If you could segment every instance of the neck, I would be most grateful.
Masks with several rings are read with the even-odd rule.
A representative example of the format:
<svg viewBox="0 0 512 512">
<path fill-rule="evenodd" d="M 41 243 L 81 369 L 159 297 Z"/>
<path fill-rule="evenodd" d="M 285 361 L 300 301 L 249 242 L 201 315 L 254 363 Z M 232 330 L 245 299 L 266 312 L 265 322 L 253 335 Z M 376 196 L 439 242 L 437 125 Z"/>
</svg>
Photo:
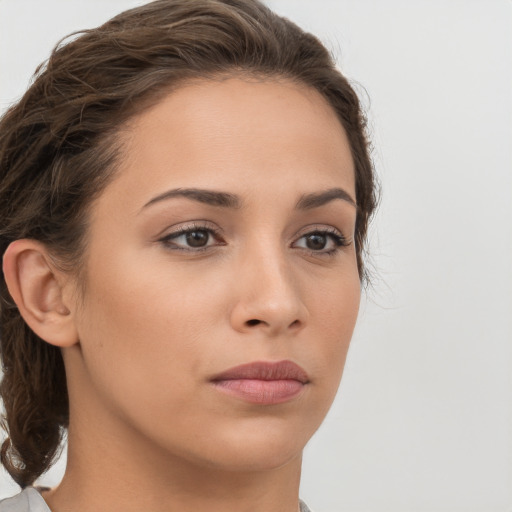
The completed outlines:
<svg viewBox="0 0 512 512">
<path fill-rule="evenodd" d="M 293 460 L 282 467 L 266 471 L 240 472 L 195 467 L 193 463 L 171 458 L 163 465 L 146 454 L 132 457 L 133 453 L 120 453 L 110 448 L 95 456 L 91 451 L 86 457 L 73 449 L 73 437 L 69 435 L 68 464 L 64 478 L 57 488 L 42 494 L 53 512 L 73 511 L 88 512 L 109 511 L 138 512 L 145 509 L 154 512 L 166 512 L 178 510 L 182 512 L 196 512 L 200 510 L 211 512 L 297 512 L 301 459 Z"/>
<path fill-rule="evenodd" d="M 105 428 L 105 418 L 92 422 L 72 415 L 68 435 L 68 461 L 66 471 L 61 483 L 56 489 L 42 493 L 52 512 L 76 511 L 85 512 L 138 512 L 145 509 L 154 512 L 167 512 L 171 511 L 190 512 L 204 511 L 216 512 L 298 512 L 298 497 L 301 468 L 301 455 L 296 456 L 279 467 L 250 469 L 209 467 L 165 451 L 126 429 L 122 430 L 118 423 L 114 429 Z M 117 433 L 107 437 L 104 432 Z"/>
</svg>

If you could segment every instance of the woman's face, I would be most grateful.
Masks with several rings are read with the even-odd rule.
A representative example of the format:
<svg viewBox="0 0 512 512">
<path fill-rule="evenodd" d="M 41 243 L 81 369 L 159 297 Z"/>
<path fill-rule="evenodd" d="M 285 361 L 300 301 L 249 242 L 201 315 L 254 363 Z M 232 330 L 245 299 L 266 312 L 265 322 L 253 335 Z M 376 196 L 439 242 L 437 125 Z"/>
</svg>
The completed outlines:
<svg viewBox="0 0 512 512">
<path fill-rule="evenodd" d="M 297 457 L 330 408 L 337 389 L 358 310 L 360 289 L 353 238 L 356 219 L 354 169 L 347 138 L 331 107 L 316 91 L 285 81 L 251 81 L 233 78 L 222 81 L 204 81 L 182 87 L 130 122 L 123 135 L 124 149 L 119 173 L 93 205 L 89 233 L 85 295 L 74 310 L 79 341 L 73 356 L 66 354 L 73 417 L 94 417 L 119 439 L 126 435 L 190 462 L 225 469 L 257 469 L 277 467 Z"/>
</svg>

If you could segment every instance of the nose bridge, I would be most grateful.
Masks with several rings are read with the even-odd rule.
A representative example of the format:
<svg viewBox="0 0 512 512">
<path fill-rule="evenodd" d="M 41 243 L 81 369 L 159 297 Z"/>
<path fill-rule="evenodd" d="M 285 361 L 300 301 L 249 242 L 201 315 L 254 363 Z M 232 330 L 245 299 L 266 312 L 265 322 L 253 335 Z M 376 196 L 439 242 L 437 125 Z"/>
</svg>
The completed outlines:
<svg viewBox="0 0 512 512">
<path fill-rule="evenodd" d="M 281 251 L 274 247 L 272 249 L 259 251 L 251 265 L 254 269 L 255 282 L 253 283 L 255 293 L 261 294 L 269 299 L 270 302 L 274 301 L 279 302 L 294 299 L 297 293 L 296 285 L 293 281 L 292 272 Z"/>
<path fill-rule="evenodd" d="M 285 248 L 280 240 L 275 240 L 270 234 L 265 237 L 260 237 L 257 243 L 250 244 L 241 256 L 239 270 L 236 277 L 238 281 L 238 293 L 236 311 L 234 318 L 236 324 L 240 329 L 257 328 L 263 329 L 270 333 L 278 333 L 289 328 L 296 328 L 304 324 L 307 315 L 300 292 L 300 288 Z"/>
</svg>

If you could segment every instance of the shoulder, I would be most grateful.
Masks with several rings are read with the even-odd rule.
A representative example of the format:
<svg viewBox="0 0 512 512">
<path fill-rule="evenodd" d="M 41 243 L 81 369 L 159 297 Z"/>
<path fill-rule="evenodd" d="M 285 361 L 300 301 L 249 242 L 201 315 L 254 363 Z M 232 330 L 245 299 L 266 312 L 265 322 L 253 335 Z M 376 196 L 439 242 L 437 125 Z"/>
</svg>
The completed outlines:
<svg viewBox="0 0 512 512">
<path fill-rule="evenodd" d="M 41 495 L 34 487 L 27 487 L 20 493 L 12 497 L 0 501 L 0 512 L 51 512 Z"/>
<path fill-rule="evenodd" d="M 301 499 L 300 501 L 300 512 L 313 512 Z M 0 512 L 4 512 L 1 510 L 0 508 Z"/>
</svg>

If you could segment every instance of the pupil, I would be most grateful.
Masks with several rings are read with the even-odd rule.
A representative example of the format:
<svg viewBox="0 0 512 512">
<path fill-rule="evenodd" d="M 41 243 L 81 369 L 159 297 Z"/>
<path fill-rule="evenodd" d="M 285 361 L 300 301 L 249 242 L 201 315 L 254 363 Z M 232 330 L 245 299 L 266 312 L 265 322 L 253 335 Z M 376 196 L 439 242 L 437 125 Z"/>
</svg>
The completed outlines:
<svg viewBox="0 0 512 512">
<path fill-rule="evenodd" d="M 201 247 L 205 246 L 208 239 L 208 233 L 205 231 L 194 231 L 192 232 L 191 232 L 186 235 L 186 239 L 188 244 L 193 247 Z"/>
<path fill-rule="evenodd" d="M 320 249 L 324 249 L 326 244 L 326 236 L 321 234 L 315 233 L 317 234 L 312 234 L 307 237 L 307 245 L 309 249 L 320 250 Z"/>
</svg>

